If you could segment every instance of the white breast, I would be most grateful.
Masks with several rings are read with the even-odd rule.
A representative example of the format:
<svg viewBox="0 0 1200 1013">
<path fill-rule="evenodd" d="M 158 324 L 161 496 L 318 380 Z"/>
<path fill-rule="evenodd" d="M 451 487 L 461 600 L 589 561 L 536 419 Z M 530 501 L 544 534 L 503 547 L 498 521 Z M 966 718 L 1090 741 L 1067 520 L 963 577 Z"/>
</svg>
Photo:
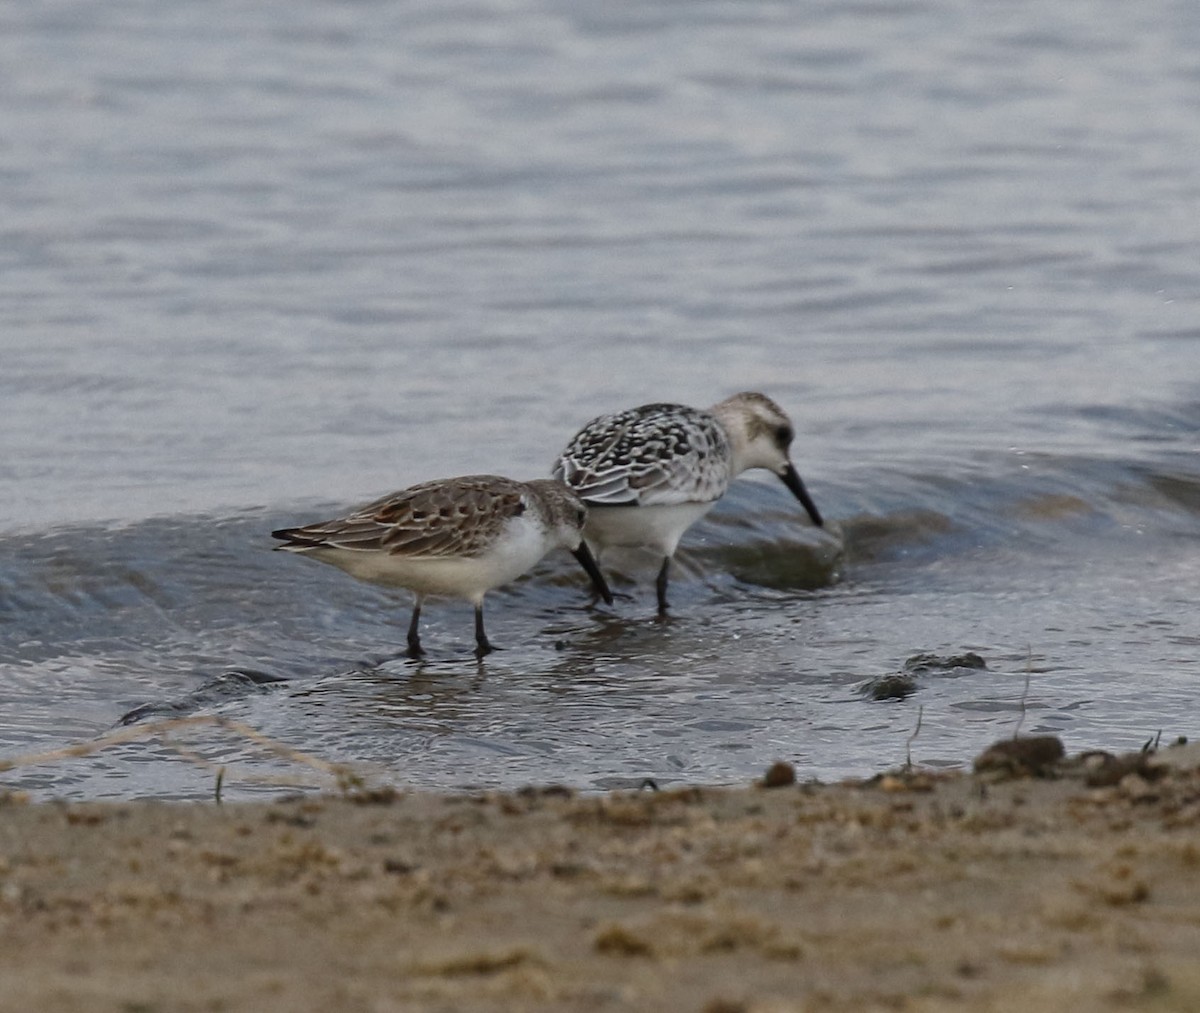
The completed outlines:
<svg viewBox="0 0 1200 1013">
<path fill-rule="evenodd" d="M 672 505 L 626 506 L 616 507 L 590 506 L 584 535 L 596 548 L 613 547 L 643 547 L 658 550 L 665 556 L 672 556 L 684 532 L 715 505 L 715 502 L 689 502 Z"/>
</svg>

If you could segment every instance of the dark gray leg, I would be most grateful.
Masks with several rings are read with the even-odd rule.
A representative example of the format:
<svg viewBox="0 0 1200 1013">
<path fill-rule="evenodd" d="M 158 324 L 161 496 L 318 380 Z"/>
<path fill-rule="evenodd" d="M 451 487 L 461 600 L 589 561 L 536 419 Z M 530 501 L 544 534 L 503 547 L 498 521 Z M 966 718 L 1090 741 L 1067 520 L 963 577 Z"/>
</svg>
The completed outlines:
<svg viewBox="0 0 1200 1013">
<path fill-rule="evenodd" d="M 420 643 L 419 632 L 419 624 L 421 609 L 421 602 L 419 598 L 414 605 L 411 619 L 407 635 L 407 655 L 411 658 L 421 658 L 425 653 Z"/>
<path fill-rule="evenodd" d="M 483 610 L 482 603 L 475 606 L 475 633 L 477 646 L 475 654 L 480 658 L 496 649 L 490 643 L 485 632 L 483 618 Z"/>
<path fill-rule="evenodd" d="M 668 575 L 670 563 L 670 556 L 664 559 L 656 580 L 656 587 L 659 612 L 660 616 L 665 615 L 668 610 L 668 604 L 666 596 L 668 584 Z"/>
</svg>

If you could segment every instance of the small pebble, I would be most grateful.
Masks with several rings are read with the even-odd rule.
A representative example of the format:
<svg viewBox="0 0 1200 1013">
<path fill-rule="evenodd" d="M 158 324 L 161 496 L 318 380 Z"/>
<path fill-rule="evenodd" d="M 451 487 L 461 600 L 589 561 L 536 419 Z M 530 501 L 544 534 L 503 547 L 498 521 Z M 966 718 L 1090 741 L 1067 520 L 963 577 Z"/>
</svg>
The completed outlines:
<svg viewBox="0 0 1200 1013">
<path fill-rule="evenodd" d="M 794 767 L 789 763 L 782 761 L 776 761 L 767 769 L 761 782 L 762 787 L 771 788 L 786 786 L 794 784 L 796 779 Z"/>
<path fill-rule="evenodd" d="M 1013 774 L 1041 775 L 1066 755 L 1062 741 L 1056 736 L 1028 736 L 998 741 L 974 759 L 974 771 L 979 772 L 1000 770 Z"/>
</svg>

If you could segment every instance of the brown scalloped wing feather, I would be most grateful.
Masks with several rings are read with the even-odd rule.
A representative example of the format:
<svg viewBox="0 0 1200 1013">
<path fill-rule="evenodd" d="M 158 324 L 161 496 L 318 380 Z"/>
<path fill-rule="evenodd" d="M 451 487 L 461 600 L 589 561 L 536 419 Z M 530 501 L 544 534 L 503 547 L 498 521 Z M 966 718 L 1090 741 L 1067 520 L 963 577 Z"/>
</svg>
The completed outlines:
<svg viewBox="0 0 1200 1013">
<path fill-rule="evenodd" d="M 525 511 L 521 488 L 516 482 L 498 481 L 493 477 L 469 477 L 419 485 L 370 506 L 370 519 L 383 528 L 380 546 L 393 554 L 428 557 L 473 556 L 481 554 L 500 535 L 508 521 Z"/>
</svg>

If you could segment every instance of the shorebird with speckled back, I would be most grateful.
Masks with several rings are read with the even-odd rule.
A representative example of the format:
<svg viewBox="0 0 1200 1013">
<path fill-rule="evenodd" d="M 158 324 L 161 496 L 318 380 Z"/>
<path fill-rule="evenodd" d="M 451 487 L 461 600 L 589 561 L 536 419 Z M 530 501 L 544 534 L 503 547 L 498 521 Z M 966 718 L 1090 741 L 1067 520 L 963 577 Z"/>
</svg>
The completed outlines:
<svg viewBox="0 0 1200 1013">
<path fill-rule="evenodd" d="M 723 496 L 732 480 L 747 469 L 761 468 L 774 472 L 801 503 L 816 526 L 823 526 L 822 518 L 789 457 L 795 431 L 788 417 L 774 401 L 760 393 L 742 392 L 704 410 L 676 404 L 656 403 L 594 418 L 571 440 L 554 465 L 553 475 L 576 491 L 588 508 L 585 537 L 599 557 L 607 547 L 643 547 L 661 553 L 663 559 L 656 583 L 659 612 L 666 614 L 669 566 L 683 533 Z"/>
<path fill-rule="evenodd" d="M 573 552 L 605 602 L 612 602 L 610 591 L 582 536 L 587 510 L 577 495 L 559 481 L 542 479 L 526 483 L 484 474 L 423 483 L 376 500 L 343 517 L 302 527 L 276 530 L 271 535 L 285 543 L 275 548 L 327 562 L 362 580 L 410 589 L 416 598 L 407 636 L 407 655 L 422 657 L 419 629 L 422 602 L 428 596 L 466 599 L 475 606 L 476 654 L 480 657 L 494 650 L 484 631 L 483 602 L 485 593 L 524 574 L 554 548 L 563 547 Z"/>
</svg>

